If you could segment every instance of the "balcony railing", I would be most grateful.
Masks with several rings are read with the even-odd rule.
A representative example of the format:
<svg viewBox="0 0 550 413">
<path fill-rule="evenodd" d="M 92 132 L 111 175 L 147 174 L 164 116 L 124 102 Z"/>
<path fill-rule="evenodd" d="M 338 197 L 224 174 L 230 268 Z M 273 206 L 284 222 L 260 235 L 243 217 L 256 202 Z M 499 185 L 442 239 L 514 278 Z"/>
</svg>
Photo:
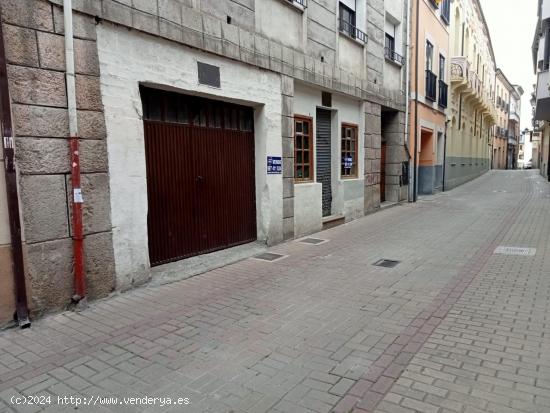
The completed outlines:
<svg viewBox="0 0 550 413">
<path fill-rule="evenodd" d="M 426 70 L 426 98 L 430 100 L 435 102 L 437 98 L 437 77 L 434 73 L 429 70 Z"/>
<path fill-rule="evenodd" d="M 444 82 L 441 80 L 439 80 L 439 97 L 438 102 L 439 106 L 443 108 L 447 108 L 448 94 L 448 85 Z"/>
<path fill-rule="evenodd" d="M 405 58 L 390 48 L 389 47 L 385 47 L 384 52 L 386 58 L 401 65 L 405 65 Z"/>
<path fill-rule="evenodd" d="M 348 22 L 340 18 L 339 23 L 339 31 L 347 35 L 352 38 L 362 42 L 363 43 L 367 43 L 368 39 L 368 36 L 363 32 Z"/>
<path fill-rule="evenodd" d="M 304 8 L 308 7 L 307 6 L 307 0 L 287 0 L 288 3 L 297 4 Z"/>
</svg>

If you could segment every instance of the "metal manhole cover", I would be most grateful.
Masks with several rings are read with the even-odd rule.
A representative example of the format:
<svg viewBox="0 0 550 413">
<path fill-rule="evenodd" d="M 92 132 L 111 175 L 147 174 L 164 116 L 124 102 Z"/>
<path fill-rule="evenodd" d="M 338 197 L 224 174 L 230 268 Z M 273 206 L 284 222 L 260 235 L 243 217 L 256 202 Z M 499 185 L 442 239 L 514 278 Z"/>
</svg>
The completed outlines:
<svg viewBox="0 0 550 413">
<path fill-rule="evenodd" d="M 378 266 L 388 268 L 393 268 L 397 266 L 400 262 L 400 261 L 384 259 L 381 259 L 373 264 L 374 266 Z"/>
<path fill-rule="evenodd" d="M 515 247 L 505 246 L 499 246 L 494 250 L 494 254 L 510 255 L 527 256 L 534 256 L 536 253 L 536 248 Z"/>
<path fill-rule="evenodd" d="M 271 262 L 277 261 L 287 257 L 288 256 L 280 254 L 274 253 L 267 253 L 267 252 L 255 256 L 252 258 L 259 260 Z"/>
<path fill-rule="evenodd" d="M 328 240 L 315 238 L 304 238 L 306 239 L 299 240 L 299 242 L 307 244 L 315 245 L 319 245 L 328 242 Z"/>
</svg>

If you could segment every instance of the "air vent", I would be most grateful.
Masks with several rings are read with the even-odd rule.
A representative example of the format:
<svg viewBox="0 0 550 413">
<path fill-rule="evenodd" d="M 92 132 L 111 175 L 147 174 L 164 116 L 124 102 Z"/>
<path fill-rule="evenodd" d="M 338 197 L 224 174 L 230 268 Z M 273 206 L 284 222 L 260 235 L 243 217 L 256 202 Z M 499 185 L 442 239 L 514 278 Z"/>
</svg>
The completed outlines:
<svg viewBox="0 0 550 413">
<path fill-rule="evenodd" d="M 254 256 L 253 258 L 258 260 L 270 262 L 274 262 L 283 259 L 287 257 L 288 256 L 280 254 L 274 253 L 266 253 L 268 252 Z"/>
<path fill-rule="evenodd" d="M 327 107 L 332 107 L 332 94 L 328 92 L 322 92 L 322 106 Z"/>
<path fill-rule="evenodd" d="M 372 264 L 375 266 L 383 267 L 388 268 L 393 268 L 400 264 L 400 261 L 384 259 L 382 259 Z"/>
<path fill-rule="evenodd" d="M 221 87 L 220 72 L 220 68 L 217 66 L 207 64 L 201 62 L 197 62 L 198 66 L 198 79 L 200 84 L 202 84 L 219 88 Z"/>
<path fill-rule="evenodd" d="M 319 245 L 328 242 L 328 240 L 315 238 L 307 238 L 299 240 L 299 242 L 307 244 L 315 245 Z"/>
</svg>

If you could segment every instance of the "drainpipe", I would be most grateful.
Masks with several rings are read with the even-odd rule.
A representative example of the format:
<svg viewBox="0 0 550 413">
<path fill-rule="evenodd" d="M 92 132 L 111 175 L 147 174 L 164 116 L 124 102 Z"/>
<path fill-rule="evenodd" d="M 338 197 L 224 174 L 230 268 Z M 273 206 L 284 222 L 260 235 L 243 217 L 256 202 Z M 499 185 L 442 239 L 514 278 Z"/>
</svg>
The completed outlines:
<svg viewBox="0 0 550 413">
<path fill-rule="evenodd" d="M 418 121 L 418 97 L 419 89 L 418 83 L 419 75 L 418 71 L 419 67 L 419 22 L 419 18 L 420 0 L 416 0 L 416 22 L 415 45 L 415 106 L 414 139 L 415 143 L 414 148 L 414 179 L 413 198 L 413 202 L 417 202 L 418 190 Z"/>
<path fill-rule="evenodd" d="M 65 39 L 66 75 L 67 96 L 69 120 L 70 142 L 71 173 L 72 193 L 73 200 L 72 209 L 74 269 L 74 291 L 73 302 L 78 303 L 85 299 L 86 293 L 83 246 L 83 236 L 82 207 L 83 201 L 81 189 L 80 162 L 76 97 L 73 30 L 72 9 L 72 0 L 63 0 Z"/>
<path fill-rule="evenodd" d="M 444 141 L 444 147 L 443 168 L 443 173 L 442 192 L 445 192 L 446 186 L 445 188 L 446 170 L 446 161 L 447 141 L 447 135 L 448 125 L 451 120 L 446 120 L 445 124 Z"/>
<path fill-rule="evenodd" d="M 22 248 L 22 242 L 17 179 L 15 164 L 15 149 L 11 113 L 11 107 L 9 95 L 9 90 L 2 24 L 0 19 L 0 102 L 1 108 L 0 117 L 0 121 L 3 131 L 3 150 L 7 196 L 8 215 L 10 228 L 11 247 L 12 257 L 12 266 L 14 278 L 16 305 L 16 309 L 15 318 L 21 328 L 28 328 L 31 324 L 29 319 L 23 255 Z"/>
<path fill-rule="evenodd" d="M 405 135 L 406 147 L 410 147 L 409 132 L 409 117 L 410 107 L 409 105 L 410 93 L 410 43 L 411 5 L 411 0 L 407 0 L 407 24 L 406 37 L 407 41 L 406 46 L 407 59 L 406 74 L 406 96 L 405 129 Z M 412 188 L 410 184 L 410 178 L 409 181 L 408 200 L 411 201 L 412 199 Z M 409 160 L 409 177 L 411 176 L 410 151 L 407 149 Z"/>
</svg>

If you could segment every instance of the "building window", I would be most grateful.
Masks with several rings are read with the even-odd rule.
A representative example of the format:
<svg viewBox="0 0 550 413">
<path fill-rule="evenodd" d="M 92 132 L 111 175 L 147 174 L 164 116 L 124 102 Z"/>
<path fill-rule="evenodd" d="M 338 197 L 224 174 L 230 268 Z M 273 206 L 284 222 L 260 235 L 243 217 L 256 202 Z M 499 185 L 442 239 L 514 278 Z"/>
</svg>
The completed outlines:
<svg viewBox="0 0 550 413">
<path fill-rule="evenodd" d="M 433 50 L 434 50 L 433 46 L 430 41 L 426 41 L 426 70 L 432 71 L 433 65 Z"/>
<path fill-rule="evenodd" d="M 294 140 L 295 166 L 294 177 L 296 181 L 309 181 L 313 180 L 313 149 L 312 126 L 312 119 L 307 117 L 295 116 L 295 136 Z"/>
<path fill-rule="evenodd" d="M 394 51 L 395 53 L 395 40 L 393 36 L 387 33 L 385 35 L 385 50 L 387 54 L 386 57 L 390 57 L 391 59 L 391 55 Z"/>
<path fill-rule="evenodd" d="M 342 124 L 341 137 L 341 153 L 342 157 L 341 168 L 341 176 L 344 178 L 357 177 L 357 156 L 358 130 L 357 125 L 347 124 Z"/>
<path fill-rule="evenodd" d="M 549 27 L 546 31 L 544 49 L 544 57 L 542 70 L 549 70 L 550 66 L 550 29 Z"/>
<path fill-rule="evenodd" d="M 432 72 L 433 66 L 433 46 L 428 40 L 426 43 L 426 99 L 433 101 L 436 101 L 437 97 L 436 95 L 437 91 L 437 78 L 436 74 Z"/>
<path fill-rule="evenodd" d="M 449 25 L 450 21 L 450 0 L 443 0 L 441 3 L 441 17 L 444 22 L 448 25 Z"/>
<path fill-rule="evenodd" d="M 441 108 L 446 108 L 448 103 L 448 86 L 445 82 L 445 76 L 446 64 L 445 57 L 439 54 L 439 94 L 438 103 Z"/>
<path fill-rule="evenodd" d="M 354 29 L 356 24 L 356 20 L 355 11 L 350 8 L 342 3 L 339 4 L 340 27 L 340 31 L 344 32 L 353 37 L 354 33 Z"/>
<path fill-rule="evenodd" d="M 445 58 L 443 55 L 439 55 L 439 78 L 441 81 L 445 81 L 445 62 L 446 64 Z"/>
<path fill-rule="evenodd" d="M 395 37 L 387 32 L 385 35 L 385 43 L 384 54 L 386 58 L 401 65 L 405 63 L 404 57 L 399 54 L 395 51 Z M 395 26 L 394 31 L 395 33 Z"/>
<path fill-rule="evenodd" d="M 356 27 L 356 7 L 355 0 L 346 0 L 345 3 L 340 1 L 339 6 L 339 28 L 340 32 L 344 33 L 352 38 L 360 41 L 366 44 L 367 40 L 367 35 Z"/>
</svg>

